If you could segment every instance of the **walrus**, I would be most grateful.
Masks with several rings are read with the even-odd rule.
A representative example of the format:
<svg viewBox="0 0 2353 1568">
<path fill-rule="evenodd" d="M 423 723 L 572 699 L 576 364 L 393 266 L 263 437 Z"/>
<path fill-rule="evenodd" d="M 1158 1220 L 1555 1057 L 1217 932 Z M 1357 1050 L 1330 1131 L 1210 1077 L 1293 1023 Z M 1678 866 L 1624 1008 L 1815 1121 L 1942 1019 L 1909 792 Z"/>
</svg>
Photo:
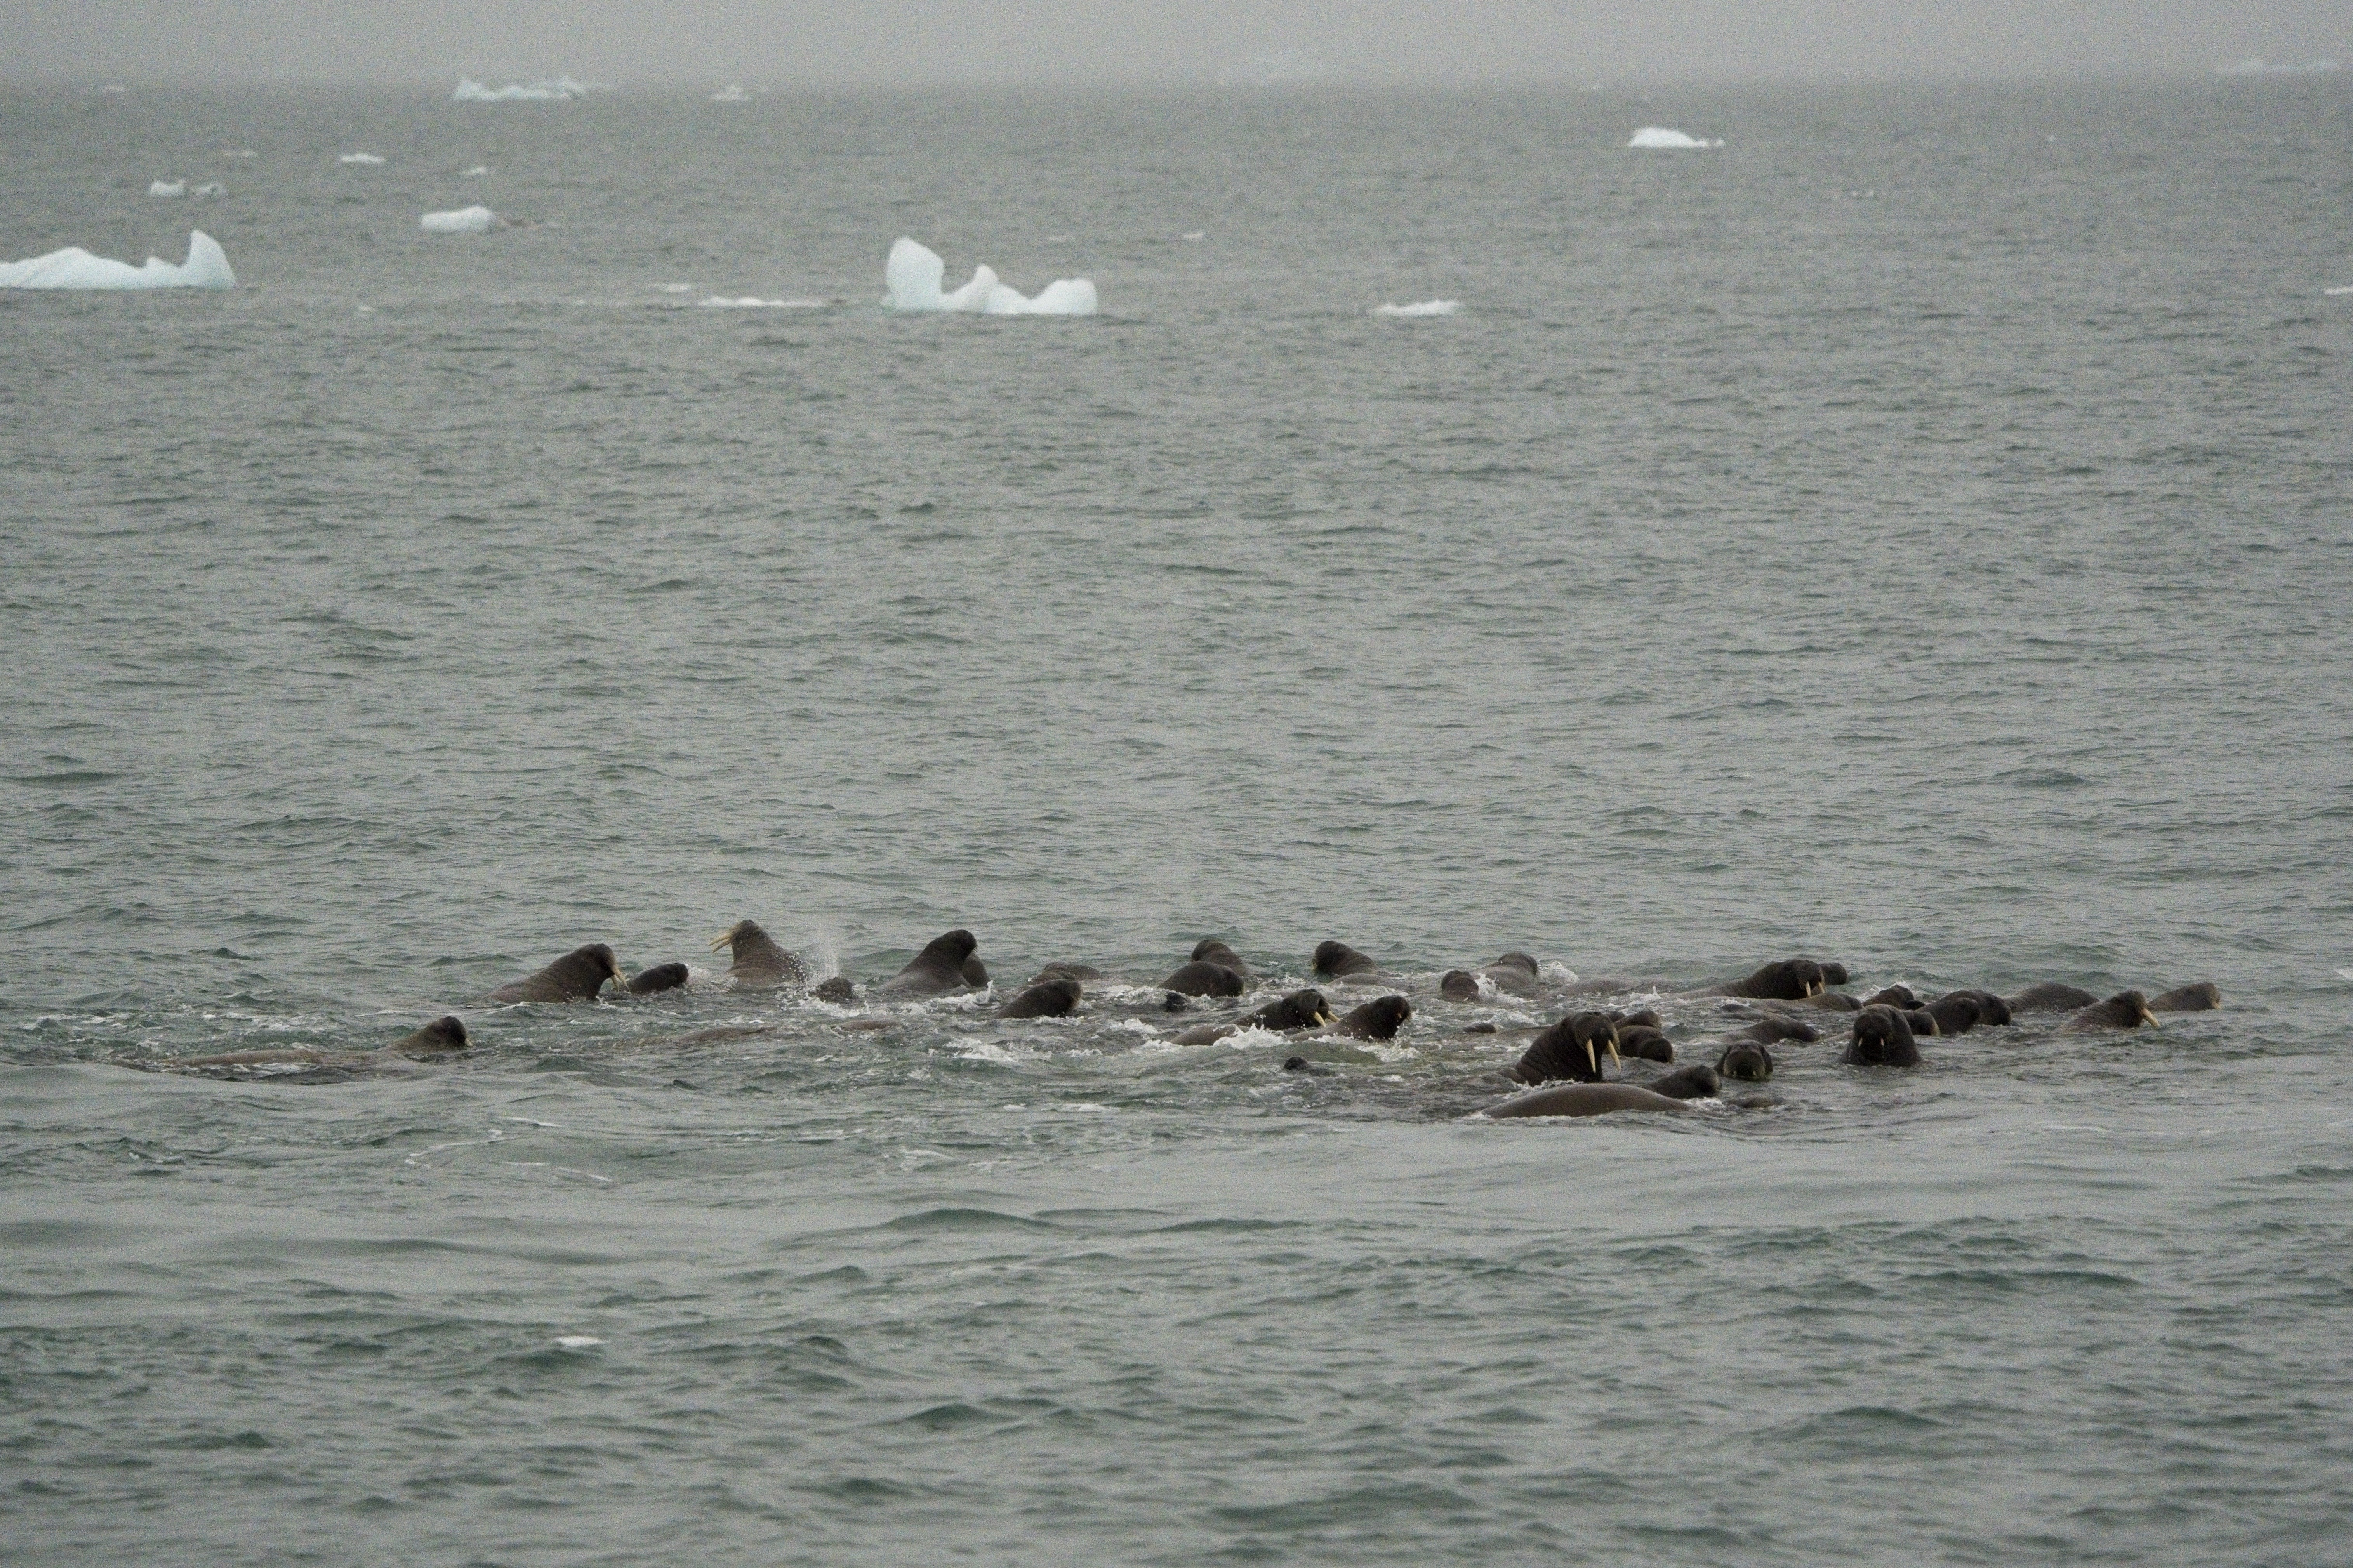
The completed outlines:
<svg viewBox="0 0 2353 1568">
<path fill-rule="evenodd" d="M 1403 995 L 1384 995 L 1361 1005 L 1338 1019 L 1328 1032 L 1335 1036 L 1370 1040 L 1385 1041 L 1392 1039 L 1412 1015 L 1412 1004 Z"/>
<path fill-rule="evenodd" d="M 1057 977 L 1072 979 L 1083 983 L 1103 979 L 1103 972 L 1090 965 L 1058 962 L 1043 964 L 1039 970 L 1027 984 L 1031 986 Z"/>
<path fill-rule="evenodd" d="M 1863 1008 L 1854 1016 L 1851 1038 L 1842 1058 L 1847 1065 L 1865 1065 L 1905 1068 L 1917 1066 L 1921 1058 L 1913 1031 L 1903 1014 L 1893 1008 L 1882 1005 Z"/>
<path fill-rule="evenodd" d="M 1691 1108 L 1685 1102 L 1644 1087 L 1625 1083 L 1601 1082 L 1575 1082 L 1537 1089 L 1484 1108 L 1481 1114 L 1489 1118 L 1587 1117 L 1625 1110 L 1688 1113 Z"/>
<path fill-rule="evenodd" d="M 965 984 L 973 990 L 986 990 L 990 983 L 989 973 L 982 961 L 975 954 L 966 957 L 960 965 L 959 973 Z"/>
<path fill-rule="evenodd" d="M 1240 973 L 1211 960 L 1194 960 L 1183 964 L 1160 983 L 1161 988 L 1174 996 L 1232 997 L 1241 995 L 1248 983 Z"/>
<path fill-rule="evenodd" d="M 1945 994 L 1945 997 L 1966 997 L 1976 1005 L 1978 1014 L 1978 1022 L 1982 1026 L 1994 1027 L 2010 1025 L 2013 1021 L 2010 1008 L 2003 998 L 1979 988 L 1962 988 Z"/>
<path fill-rule="evenodd" d="M 1704 1064 L 1694 1063 L 1661 1076 L 1643 1086 L 1654 1092 L 1680 1100 L 1687 1100 L 1719 1097 L 1721 1090 L 1721 1082 L 1715 1070 Z"/>
<path fill-rule="evenodd" d="M 1975 998 L 1964 993 L 1947 993 L 1911 1011 L 1925 1012 L 1935 1020 L 1936 1036 L 1957 1036 L 1976 1027 L 1981 1020 L 1981 1010 Z"/>
<path fill-rule="evenodd" d="M 1912 1031 L 1916 1040 L 1933 1037 L 1943 1032 L 1939 1027 L 1936 1016 L 1924 1009 L 1894 1009 L 1897 1016 Z"/>
<path fill-rule="evenodd" d="M 1808 1044 L 1819 1041 L 1821 1037 L 1820 1030 L 1802 1021 L 1781 1015 L 1769 1013 L 1740 1029 L 1732 1032 L 1732 1037 L 1766 1045 L 1787 1040 Z"/>
<path fill-rule="evenodd" d="M 851 1002 L 855 996 L 855 984 L 845 975 L 836 974 L 821 982 L 810 990 L 815 998 L 837 1004 Z"/>
<path fill-rule="evenodd" d="M 2211 982 L 2203 982 L 2174 988 L 2149 999 L 2147 1005 L 2151 1013 L 2179 1013 L 2218 1009 L 2221 1005 L 2219 987 Z"/>
<path fill-rule="evenodd" d="M 1233 971 L 1246 981 L 1256 979 L 1256 973 L 1251 966 L 1221 940 L 1211 938 L 1199 942 L 1190 954 L 1190 961 L 1216 963 Z"/>
<path fill-rule="evenodd" d="M 709 950 L 715 952 L 725 947 L 731 951 L 730 980 L 740 988 L 764 988 L 802 984 L 807 978 L 806 968 L 797 956 L 776 942 L 756 921 L 745 918 L 712 941 Z"/>
<path fill-rule="evenodd" d="M 1631 1026 L 1645 1026 L 1656 1029 L 1663 1027 L 1663 1018 L 1654 1008 L 1645 1007 L 1639 1009 L 1614 1011 L 1609 1014 L 1611 1019 L 1621 1030 Z"/>
<path fill-rule="evenodd" d="M 2099 1000 L 2094 994 L 2071 985 L 2048 982 L 2035 984 L 2005 998 L 2006 1005 L 2013 1014 L 2035 1012 L 2072 1012 L 2093 1005 Z"/>
<path fill-rule="evenodd" d="M 1813 963 L 1820 973 L 1825 986 L 1833 986 L 1846 984 L 1850 978 L 1850 973 L 1842 963 L 1831 961 L 1815 961 L 1809 959 L 1800 959 L 1796 962 Z"/>
<path fill-rule="evenodd" d="M 334 1052 L 314 1048 L 294 1047 L 242 1051 L 185 1059 L 169 1064 L 172 1068 L 269 1066 L 311 1066 L 357 1070 L 406 1070 L 406 1063 L 429 1059 L 471 1048 L 470 1037 L 461 1019 L 446 1015 L 385 1047 L 364 1052 Z"/>
<path fill-rule="evenodd" d="M 1450 970 L 1440 978 L 1440 995 L 1449 1001 L 1462 1002 L 1474 1001 L 1481 993 L 1482 979 L 1502 994 L 1525 994 L 1535 989 L 1541 976 L 1538 963 L 1529 953 L 1510 951 L 1475 971 Z"/>
<path fill-rule="evenodd" d="M 1765 1044 L 1750 1039 L 1730 1044 L 1719 1058 L 1715 1069 L 1722 1078 L 1758 1083 L 1769 1079 L 1773 1071 L 1773 1060 Z"/>
<path fill-rule="evenodd" d="M 627 984 L 627 991 L 633 995 L 644 995 L 683 987 L 688 984 L 690 976 L 689 966 L 683 963 L 672 962 L 649 967 L 630 977 Z"/>
<path fill-rule="evenodd" d="M 2126 990 L 2073 1014 L 2059 1026 L 2059 1033 L 2076 1033 L 2112 1029 L 2130 1029 L 2141 1026 L 2158 1027 L 2158 1023 L 2142 993 L 2136 990 Z"/>
<path fill-rule="evenodd" d="M 1223 1024 L 1201 1026 L 1175 1037 L 1179 1046 L 1208 1045 L 1253 1027 L 1277 1033 L 1293 1032 L 1335 1022 L 1322 992 L 1310 988 L 1293 992 L 1247 1015 Z"/>
<path fill-rule="evenodd" d="M 895 975 L 873 988 L 877 994 L 899 996 L 933 996 L 966 988 L 969 983 L 964 969 L 966 962 L 974 957 L 977 942 L 969 931 L 957 928 L 933 940 Z M 985 970 L 982 984 L 986 984 Z"/>
<path fill-rule="evenodd" d="M 1911 1010 L 1921 1006 L 1921 998 L 1909 987 L 1901 984 L 1893 984 L 1862 999 L 1862 1005 L 1888 1005 L 1903 1010 Z"/>
<path fill-rule="evenodd" d="M 1673 1045 L 1662 1031 L 1652 1026 L 1620 1024 L 1617 1029 L 1618 1050 L 1622 1057 L 1665 1064 L 1673 1062 L 1675 1058 Z"/>
<path fill-rule="evenodd" d="M 1366 955 L 1338 941 L 1324 941 L 1315 948 L 1313 956 L 1313 970 L 1317 978 L 1337 978 L 1360 975 L 1369 976 L 1378 973 L 1379 965 Z"/>
<path fill-rule="evenodd" d="M 1823 990 L 1822 969 L 1811 961 L 1800 958 L 1774 961 L 1764 964 L 1746 976 L 1699 987 L 1685 993 L 1692 995 L 1716 995 L 1781 1001 L 1801 1001 L 1819 995 Z"/>
<path fill-rule="evenodd" d="M 1618 1060 L 1617 1028 L 1606 1014 L 1589 1011 L 1569 1015 L 1538 1034 L 1517 1062 L 1506 1071 L 1506 1076 L 1524 1084 L 1537 1084 L 1560 1079 L 1596 1083 L 1604 1078 L 1599 1053 L 1605 1048 Z"/>
<path fill-rule="evenodd" d="M 490 993 L 488 1000 L 496 1003 L 565 1003 L 595 998 L 608 979 L 619 989 L 626 989 L 628 981 L 609 945 L 599 942 L 581 946 L 523 979 L 509 983 Z"/>
<path fill-rule="evenodd" d="M 1060 1017 L 1068 1016 L 1076 1010 L 1083 992 L 1080 980 L 1065 974 L 1054 976 L 1029 985 L 1004 1005 L 997 1016 L 1003 1018 L 1019 1019 L 1045 1016 Z"/>
</svg>

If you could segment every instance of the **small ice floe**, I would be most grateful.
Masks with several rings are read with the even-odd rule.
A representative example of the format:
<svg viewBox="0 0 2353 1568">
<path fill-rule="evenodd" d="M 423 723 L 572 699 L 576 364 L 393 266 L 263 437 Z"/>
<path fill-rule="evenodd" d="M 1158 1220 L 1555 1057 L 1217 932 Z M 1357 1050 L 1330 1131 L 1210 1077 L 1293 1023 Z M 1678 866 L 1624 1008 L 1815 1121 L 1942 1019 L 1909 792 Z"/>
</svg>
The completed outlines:
<svg viewBox="0 0 2353 1568">
<path fill-rule="evenodd" d="M 97 257 L 79 247 L 68 247 L 35 258 L 0 265 L 0 288 L 113 290 L 176 288 L 234 289 L 236 278 L 219 244 L 199 229 L 191 232 L 187 261 L 177 266 L 152 257 L 139 268 L 121 261 Z"/>
<path fill-rule="evenodd" d="M 1097 313 L 1098 302 L 1094 284 L 1087 279 L 1056 279 L 1032 299 L 1000 282 L 995 271 L 985 264 L 977 267 L 972 279 L 953 293 L 943 292 L 944 264 L 941 256 L 903 236 L 895 241 L 886 260 L 886 307 L 899 311 L 1029 315 L 1084 316 Z"/>
<path fill-rule="evenodd" d="M 128 89 L 121 83 L 109 83 L 101 86 L 98 90 L 102 95 L 122 94 Z"/>
<path fill-rule="evenodd" d="M 1186 241 L 1199 241 L 1205 237 L 1205 231 L 1191 231 L 1184 234 L 1181 237 Z"/>
<path fill-rule="evenodd" d="M 466 208 L 427 213 L 419 217 L 420 227 L 424 232 L 438 234 L 470 234 L 489 232 L 504 226 L 503 221 L 488 206 L 473 205 Z"/>
<path fill-rule="evenodd" d="M 1636 130 L 1627 145 L 1630 149 L 1658 149 L 1664 150 L 1720 148 L 1725 144 L 1721 139 L 1713 142 L 1694 138 L 1682 131 L 1656 126 L 1648 126 Z"/>
<path fill-rule="evenodd" d="M 497 89 L 490 89 L 482 81 L 462 77 L 452 95 L 452 101 L 473 102 L 539 101 L 568 101 L 589 91 L 589 85 L 565 77 L 536 79 L 527 83 L 510 83 Z"/>
<path fill-rule="evenodd" d="M 480 177 L 488 175 L 490 172 L 487 165 L 477 164 L 461 172 L 460 177 Z"/>
<path fill-rule="evenodd" d="M 218 182 L 210 182 L 195 185 L 190 193 L 193 197 L 209 199 L 220 199 L 226 195 L 225 186 Z"/>
<path fill-rule="evenodd" d="M 740 309 L 818 309 L 824 307 L 824 300 L 807 299 L 765 300 L 754 296 L 732 298 L 713 295 L 699 301 L 699 306 L 704 308 Z"/>
<path fill-rule="evenodd" d="M 1460 302 L 1452 300 L 1432 300 L 1407 304 L 1385 303 L 1374 308 L 1371 313 L 1379 316 L 1398 318 L 1424 318 L 1451 316 L 1461 310 Z"/>
<path fill-rule="evenodd" d="M 377 166 L 384 164 L 385 161 L 382 156 L 363 152 L 343 154 L 339 157 L 339 163 L 353 165 Z"/>
<path fill-rule="evenodd" d="M 2216 71 L 2218 75 L 2253 77 L 2284 75 L 2326 74 L 2336 72 L 2340 67 L 2331 58 L 2322 58 L 2297 64 L 2271 64 L 2261 58 L 2243 58 L 2232 64 L 2217 67 Z"/>
<path fill-rule="evenodd" d="M 749 101 L 753 95 L 745 91 L 739 84 L 730 83 L 721 89 L 711 94 L 709 101 L 719 103 L 731 103 Z"/>
<path fill-rule="evenodd" d="M 692 291 L 694 285 L 691 283 L 678 282 L 656 286 L 663 292 L 672 294 L 681 294 Z"/>
<path fill-rule="evenodd" d="M 604 1342 L 599 1338 L 584 1335 L 562 1335 L 555 1339 L 556 1345 L 566 1350 L 580 1350 L 598 1346 Z"/>
<path fill-rule="evenodd" d="M 2343 286 L 2327 288 L 2324 289 L 2324 296 L 2334 297 L 2353 294 L 2353 286 Z"/>
<path fill-rule="evenodd" d="M 221 149 L 221 156 L 231 159 L 245 160 L 252 159 L 258 156 L 256 151 L 250 148 L 237 149 Z"/>
<path fill-rule="evenodd" d="M 185 197 L 187 194 L 187 181 L 184 178 L 174 181 L 155 180 L 152 182 L 147 194 L 152 197 L 163 197 L 173 198 Z"/>
</svg>

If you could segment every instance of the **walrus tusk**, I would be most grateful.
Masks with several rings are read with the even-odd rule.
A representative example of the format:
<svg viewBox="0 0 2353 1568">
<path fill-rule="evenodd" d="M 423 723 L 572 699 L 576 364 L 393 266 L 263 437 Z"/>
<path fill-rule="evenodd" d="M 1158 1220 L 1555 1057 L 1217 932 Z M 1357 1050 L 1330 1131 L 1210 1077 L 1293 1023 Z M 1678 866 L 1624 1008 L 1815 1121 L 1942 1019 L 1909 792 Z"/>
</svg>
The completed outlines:
<svg viewBox="0 0 2353 1568">
<path fill-rule="evenodd" d="M 733 934 L 732 931 L 721 933 L 711 942 L 709 951 L 714 953 L 732 944 Z"/>
<path fill-rule="evenodd" d="M 1591 1039 L 1588 1038 L 1583 1043 L 1588 1053 L 1589 1068 L 1598 1076 L 1599 1072 L 1597 1055 Z"/>
<path fill-rule="evenodd" d="M 1607 1042 L 1614 1063 L 1622 1068 L 1623 1059 L 1620 1053 L 1616 1040 L 1613 1037 Z"/>
</svg>

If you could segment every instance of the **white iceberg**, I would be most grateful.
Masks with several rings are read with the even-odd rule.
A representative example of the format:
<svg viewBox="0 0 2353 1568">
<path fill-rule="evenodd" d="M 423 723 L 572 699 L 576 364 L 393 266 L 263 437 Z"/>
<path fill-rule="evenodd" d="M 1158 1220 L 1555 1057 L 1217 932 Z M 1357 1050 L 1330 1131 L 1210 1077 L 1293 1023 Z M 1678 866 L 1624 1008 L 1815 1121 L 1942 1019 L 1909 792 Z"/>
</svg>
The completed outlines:
<svg viewBox="0 0 2353 1568">
<path fill-rule="evenodd" d="M 473 79 L 462 77 L 452 95 L 453 101 L 489 102 L 521 101 L 567 101 L 585 95 L 590 89 L 589 85 L 566 77 L 554 79 L 543 79 L 522 84 L 511 83 L 494 89 Z"/>
<path fill-rule="evenodd" d="M 147 194 L 152 197 L 185 197 L 187 193 L 187 181 L 183 178 L 176 181 L 168 182 L 159 179 L 152 181 Z"/>
<path fill-rule="evenodd" d="M 151 257 L 142 268 L 91 255 L 79 247 L 68 247 L 38 258 L 0 265 L 0 288 L 120 290 L 183 287 L 228 289 L 236 286 L 236 278 L 219 244 L 199 229 L 191 232 L 187 261 L 178 266 Z"/>
<path fill-rule="evenodd" d="M 478 164 L 461 172 L 460 177 L 478 177 L 486 176 L 490 172 L 487 165 Z"/>
<path fill-rule="evenodd" d="M 490 208 L 478 205 L 460 209 L 427 213 L 420 217 L 420 227 L 424 232 L 441 234 L 466 233 L 485 233 L 504 226 L 502 220 Z"/>
<path fill-rule="evenodd" d="M 355 153 L 340 155 L 339 163 L 345 164 L 365 165 L 372 166 L 381 165 L 386 161 L 381 156 L 366 153 Z"/>
<path fill-rule="evenodd" d="M 1461 308 L 1459 301 L 1449 300 L 1433 300 L 1408 304 L 1385 303 L 1374 308 L 1372 313 L 1380 316 L 1400 318 L 1426 318 L 1450 316 L 1457 313 Z"/>
<path fill-rule="evenodd" d="M 701 308 L 734 309 L 820 309 L 826 304 L 825 300 L 809 299 L 764 300 L 754 296 L 733 298 L 714 295 L 698 302 Z"/>
<path fill-rule="evenodd" d="M 1092 315 L 1098 310 L 1095 285 L 1089 279 L 1056 279 L 1032 299 L 1002 283 L 991 267 L 979 265 L 970 281 L 952 293 L 943 291 L 944 263 L 939 255 L 907 237 L 894 241 L 886 261 L 886 307 L 901 311 L 976 313 L 994 315 Z"/>
<path fill-rule="evenodd" d="M 710 101 L 723 103 L 749 101 L 752 96 L 738 84 L 730 83 L 721 89 L 710 95 Z"/>
<path fill-rule="evenodd" d="M 1721 139 L 1713 142 L 1694 138 L 1682 131 L 1655 126 L 1645 126 L 1636 131 L 1627 145 L 1630 149 L 1697 149 L 1720 148 L 1725 144 Z"/>
</svg>

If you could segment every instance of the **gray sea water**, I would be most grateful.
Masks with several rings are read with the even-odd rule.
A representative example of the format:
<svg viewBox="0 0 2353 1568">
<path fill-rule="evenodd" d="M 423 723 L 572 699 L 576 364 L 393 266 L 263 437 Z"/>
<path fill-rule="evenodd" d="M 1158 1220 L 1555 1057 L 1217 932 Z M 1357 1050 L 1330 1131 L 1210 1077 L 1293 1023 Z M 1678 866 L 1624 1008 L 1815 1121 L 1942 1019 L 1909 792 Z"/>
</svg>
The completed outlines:
<svg viewBox="0 0 2353 1568">
<path fill-rule="evenodd" d="M 2342 1563 L 2353 1531 L 2353 92 L 2328 78 L 2140 86 L 1481 94 L 596 96 L 572 104 L 456 105 L 433 94 L 0 90 L 0 254 L 182 255 L 193 224 L 222 241 L 235 292 L 0 296 L 0 1556 L 26 1563 Z M 1517 1040 L 1459 1031 L 1557 1016 L 1566 972 L 1699 982 L 1796 952 L 1845 962 L 1860 986 L 2220 984 L 2225 1008 L 2129 1037 L 2055 1037 L 2047 1021 L 1930 1043 L 1916 1072 L 1841 1068 L 1836 1041 L 1783 1047 L 1767 1093 L 1675 1119 L 1485 1121 Z M 1332 936 L 1380 958 L 1418 1011 L 1399 1040 L 1286 1074 L 1282 1037 L 1182 1047 L 1151 984 L 1212 935 L 1289 989 Z M 976 931 L 995 994 L 883 1008 L 731 991 L 707 940 L 739 917 L 866 983 L 950 926 Z M 898 319 L 879 309 L 883 252 L 901 233 L 1023 288 L 1092 277 L 1104 308 L 1089 320 Z M 573 1006 L 491 1006 L 486 991 L 586 941 L 698 967 L 684 994 Z M 477 1048 L 403 1076 L 156 1071 L 223 1050 L 373 1047 L 454 1010 Z M 1048 960 L 1109 970 L 1072 1020 L 1003 1023 L 988 1006 Z M 1547 995 L 1452 1005 L 1435 976 L 1517 947 L 1554 965 Z M 481 202 L 522 224 L 483 237 L 424 236 L 419 213 Z M 1703 153 L 1627 151 L 1650 122 L 1726 142 Z M 163 176 L 223 183 L 220 201 L 150 199 Z M 1678 1036 L 1707 1033 L 1712 1004 L 1667 1001 Z M 1372 307 L 1440 299 L 1458 314 L 1398 321 Z"/>
</svg>

